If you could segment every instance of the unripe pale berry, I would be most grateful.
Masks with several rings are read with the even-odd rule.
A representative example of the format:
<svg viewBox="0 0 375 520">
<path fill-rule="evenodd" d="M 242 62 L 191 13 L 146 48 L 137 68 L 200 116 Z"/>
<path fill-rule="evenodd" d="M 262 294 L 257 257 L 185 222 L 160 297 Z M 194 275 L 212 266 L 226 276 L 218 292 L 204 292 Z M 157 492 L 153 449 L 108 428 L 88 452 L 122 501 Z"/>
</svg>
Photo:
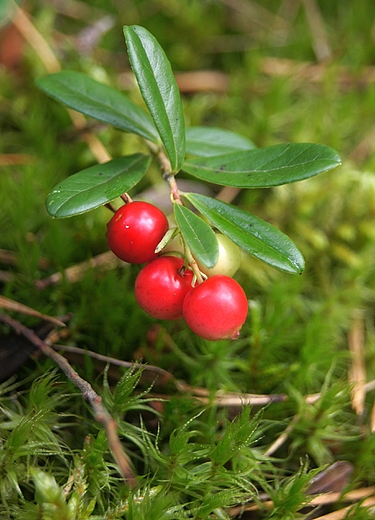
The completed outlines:
<svg viewBox="0 0 375 520">
<path fill-rule="evenodd" d="M 240 330 L 246 319 L 248 311 L 248 303 L 246 295 L 243 289 L 234 279 L 224 275 L 216 275 L 209 278 L 194 288 L 186 295 L 183 305 L 183 315 L 188 326 L 198 335 L 208 340 L 237 339 L 240 333 Z"/>
<path fill-rule="evenodd" d="M 138 274 L 135 284 L 135 296 L 138 303 L 143 310 L 152 317 L 157 319 L 174 320 L 182 317 L 182 308 L 183 302 L 186 296 L 192 289 L 193 272 L 189 269 L 184 269 L 184 261 L 181 257 L 167 256 L 160 256 L 146 265 Z"/>
<path fill-rule="evenodd" d="M 199 269 L 205 274 L 210 277 L 219 274 L 223 274 L 228 276 L 232 276 L 236 273 L 240 266 L 241 260 L 241 253 L 240 248 L 225 235 L 218 233 L 216 235 L 218 241 L 219 251 L 218 260 L 214 267 L 209 268 L 202 263 L 198 261 L 197 262 Z"/>
<path fill-rule="evenodd" d="M 155 206 L 149 203 L 141 201 L 135 201 L 125 205 L 118 209 L 110 221 L 107 226 L 107 241 L 110 248 L 116 256 L 125 261 L 134 264 L 139 264 L 148 262 L 156 258 L 155 249 L 167 231 L 169 226 L 167 218 L 162 211 Z"/>
</svg>

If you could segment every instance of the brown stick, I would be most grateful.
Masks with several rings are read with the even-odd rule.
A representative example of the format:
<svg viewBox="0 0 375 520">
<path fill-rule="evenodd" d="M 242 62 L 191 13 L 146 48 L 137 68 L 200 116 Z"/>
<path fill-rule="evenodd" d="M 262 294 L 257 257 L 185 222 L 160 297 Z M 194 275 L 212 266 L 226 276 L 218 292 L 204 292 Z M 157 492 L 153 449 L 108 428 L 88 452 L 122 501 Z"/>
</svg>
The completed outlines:
<svg viewBox="0 0 375 520">
<path fill-rule="evenodd" d="M 348 345 L 351 356 L 351 363 L 349 367 L 348 374 L 349 383 L 352 385 L 351 394 L 351 403 L 353 410 L 359 415 L 363 415 L 365 408 L 365 399 L 366 393 L 365 389 L 366 377 L 366 369 L 364 348 L 365 344 L 364 319 L 361 310 L 356 310 L 353 317 L 351 328 L 348 335 Z"/>
<path fill-rule="evenodd" d="M 36 333 L 22 324 L 18 321 L 4 314 L 0 314 L 0 322 L 9 326 L 16 332 L 24 336 L 45 355 L 54 361 L 67 377 L 81 392 L 84 398 L 91 406 L 96 420 L 103 425 L 107 435 L 109 446 L 117 463 L 121 473 L 130 488 L 134 488 L 137 484 L 137 480 L 131 467 L 131 463 L 123 449 L 117 433 L 117 426 L 115 421 L 107 411 L 102 403 L 102 399 L 93 389 L 89 383 L 79 376 L 66 359 L 54 350 L 38 337 Z"/>
</svg>

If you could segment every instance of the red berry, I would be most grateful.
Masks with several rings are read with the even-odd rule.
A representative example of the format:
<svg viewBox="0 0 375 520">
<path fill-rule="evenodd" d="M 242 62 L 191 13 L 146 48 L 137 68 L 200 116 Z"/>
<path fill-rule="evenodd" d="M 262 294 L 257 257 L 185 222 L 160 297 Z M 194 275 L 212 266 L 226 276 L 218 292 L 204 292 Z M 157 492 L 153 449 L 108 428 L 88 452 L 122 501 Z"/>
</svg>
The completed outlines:
<svg viewBox="0 0 375 520">
<path fill-rule="evenodd" d="M 157 258 L 142 268 L 137 277 L 135 284 L 135 296 L 137 301 L 141 308 L 153 318 L 161 319 L 174 320 L 182 317 L 182 307 L 185 296 L 192 290 L 192 286 L 193 272 L 189 269 L 184 269 L 184 261 L 182 258 L 170 256 L 162 256 Z"/>
<path fill-rule="evenodd" d="M 214 275 L 203 282 L 191 290 L 185 298 L 183 305 L 183 315 L 188 325 L 195 333 L 203 338 L 210 340 L 231 339 L 237 339 L 239 335 L 240 330 L 246 319 L 248 311 L 248 303 L 246 295 L 241 286 L 231 277 L 224 275 Z"/>
<path fill-rule="evenodd" d="M 156 258 L 155 249 L 167 231 L 169 226 L 167 219 L 162 211 L 150 203 L 140 201 L 136 201 L 127 204 L 118 209 L 110 221 L 107 226 L 107 241 L 110 248 L 119 258 L 127 262 L 135 264 L 139 264 L 148 262 Z"/>
</svg>

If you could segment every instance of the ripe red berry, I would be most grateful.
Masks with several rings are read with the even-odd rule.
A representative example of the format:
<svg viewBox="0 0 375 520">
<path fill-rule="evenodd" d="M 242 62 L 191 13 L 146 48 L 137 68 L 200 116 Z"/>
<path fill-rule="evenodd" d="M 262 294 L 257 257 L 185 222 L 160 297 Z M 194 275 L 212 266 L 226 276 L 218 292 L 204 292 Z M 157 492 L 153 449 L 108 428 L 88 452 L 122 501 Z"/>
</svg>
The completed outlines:
<svg viewBox="0 0 375 520">
<path fill-rule="evenodd" d="M 246 319 L 248 311 L 248 303 L 246 295 L 243 289 L 234 279 L 224 275 L 214 275 L 203 282 L 191 290 L 186 296 L 183 305 L 183 315 L 187 324 L 195 333 L 203 338 L 210 340 L 231 339 L 237 339 L 239 335 L 240 330 Z"/>
<path fill-rule="evenodd" d="M 135 201 L 125 205 L 118 209 L 110 221 L 107 226 L 107 241 L 110 248 L 119 258 L 127 262 L 135 264 L 139 264 L 148 262 L 156 258 L 155 249 L 167 231 L 169 226 L 167 219 L 163 212 L 152 204 L 141 201 Z"/>
<path fill-rule="evenodd" d="M 193 272 L 189 269 L 184 269 L 184 261 L 182 258 L 170 256 L 162 256 L 157 258 L 142 268 L 137 277 L 135 284 L 135 296 L 137 301 L 141 308 L 153 318 L 161 319 L 174 320 L 182 317 L 182 307 L 185 296 L 192 290 L 192 286 Z"/>
</svg>

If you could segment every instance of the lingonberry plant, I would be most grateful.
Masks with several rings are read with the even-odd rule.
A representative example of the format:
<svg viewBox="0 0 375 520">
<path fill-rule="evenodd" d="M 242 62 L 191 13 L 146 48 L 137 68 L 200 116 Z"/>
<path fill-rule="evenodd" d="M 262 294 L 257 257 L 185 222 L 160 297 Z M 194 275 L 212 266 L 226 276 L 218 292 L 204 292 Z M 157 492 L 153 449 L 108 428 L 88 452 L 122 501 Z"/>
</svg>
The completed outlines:
<svg viewBox="0 0 375 520">
<path fill-rule="evenodd" d="M 145 28 L 138 26 L 124 26 L 124 33 L 131 65 L 149 114 L 123 94 L 79 72 L 64 71 L 41 78 L 37 83 L 46 93 L 71 108 L 124 131 L 136 134 L 142 138 L 149 152 L 115 158 L 103 164 L 95 165 L 66 178 L 49 193 L 46 202 L 47 211 L 56 218 L 71 217 L 110 203 L 119 196 L 126 202 L 114 215 L 108 225 L 107 238 L 110 248 L 122 259 L 132 263 L 149 263 L 140 271 L 136 284 L 136 297 L 141 307 L 153 317 L 174 320 L 182 315 L 193 331 L 207 339 L 237 338 L 247 314 L 247 300 L 242 288 L 231 277 L 236 269 L 239 255 L 233 252 L 233 247 L 237 247 L 278 269 L 288 273 L 299 274 L 305 269 L 302 254 L 288 237 L 271 225 L 246 211 L 215 198 L 191 192 L 183 193 L 179 189 L 176 177 L 182 171 L 204 182 L 247 189 L 271 187 L 302 180 L 334 168 L 342 162 L 336 151 L 326 145 L 307 143 L 281 144 L 259 149 L 248 139 L 233 132 L 217 128 L 195 127 L 185 128 L 183 109 L 178 88 L 168 59 L 157 41 Z M 176 227 L 168 230 L 166 217 L 151 204 L 132 202 L 127 192 L 138 184 L 146 173 L 154 157 L 158 160 L 164 180 L 169 184 Z M 178 236 L 182 247 L 173 256 L 167 244 Z M 147 218 L 143 210 L 146 206 L 149 213 Z"/>
</svg>

